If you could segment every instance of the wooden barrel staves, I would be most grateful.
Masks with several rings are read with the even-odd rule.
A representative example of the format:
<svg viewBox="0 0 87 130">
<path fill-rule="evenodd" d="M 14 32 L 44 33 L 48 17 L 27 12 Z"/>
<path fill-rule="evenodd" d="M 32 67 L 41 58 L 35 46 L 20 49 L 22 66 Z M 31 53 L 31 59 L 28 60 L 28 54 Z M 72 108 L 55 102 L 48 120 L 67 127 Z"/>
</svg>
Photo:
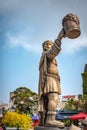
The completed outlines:
<svg viewBox="0 0 87 130">
<path fill-rule="evenodd" d="M 79 24 L 80 26 L 79 17 L 78 19 L 77 15 L 71 13 L 69 14 L 68 14 L 63 18 L 62 23 L 63 27 L 65 31 L 66 37 L 71 38 L 69 39 L 73 39 L 79 37 L 81 33 L 80 31 L 80 27 Z"/>
</svg>

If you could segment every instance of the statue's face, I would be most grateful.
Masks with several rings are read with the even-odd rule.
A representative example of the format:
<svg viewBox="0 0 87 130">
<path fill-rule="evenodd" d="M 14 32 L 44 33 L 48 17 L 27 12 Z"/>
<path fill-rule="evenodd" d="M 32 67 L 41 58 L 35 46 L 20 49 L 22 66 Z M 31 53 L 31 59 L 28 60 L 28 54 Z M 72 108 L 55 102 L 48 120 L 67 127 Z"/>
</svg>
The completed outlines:
<svg viewBox="0 0 87 130">
<path fill-rule="evenodd" d="M 53 45 L 53 43 L 49 42 L 48 42 L 44 44 L 43 49 L 45 51 L 47 51 L 51 49 Z"/>
</svg>

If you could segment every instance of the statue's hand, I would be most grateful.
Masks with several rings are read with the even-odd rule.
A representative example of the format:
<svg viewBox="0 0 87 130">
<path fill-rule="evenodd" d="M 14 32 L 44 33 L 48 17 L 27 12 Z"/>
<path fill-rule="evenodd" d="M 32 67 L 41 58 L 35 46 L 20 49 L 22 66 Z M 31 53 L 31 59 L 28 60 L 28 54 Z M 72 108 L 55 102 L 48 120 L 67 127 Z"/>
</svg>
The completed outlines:
<svg viewBox="0 0 87 130">
<path fill-rule="evenodd" d="M 61 44 L 61 40 L 64 36 L 65 39 L 66 35 L 65 37 L 65 32 L 63 28 L 62 29 L 59 34 L 56 40 L 55 41 L 55 42 L 60 48 Z"/>
<path fill-rule="evenodd" d="M 65 32 L 63 28 L 62 29 L 59 34 L 57 38 L 59 40 L 61 40 L 64 36 L 65 38 Z"/>
</svg>

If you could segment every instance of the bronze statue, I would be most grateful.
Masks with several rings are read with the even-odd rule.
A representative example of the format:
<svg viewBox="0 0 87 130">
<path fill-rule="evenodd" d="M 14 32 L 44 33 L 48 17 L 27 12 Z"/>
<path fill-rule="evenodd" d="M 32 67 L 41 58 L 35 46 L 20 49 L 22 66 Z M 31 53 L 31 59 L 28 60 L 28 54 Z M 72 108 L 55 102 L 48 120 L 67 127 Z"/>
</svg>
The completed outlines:
<svg viewBox="0 0 87 130">
<path fill-rule="evenodd" d="M 75 27 L 75 25 L 71 28 L 69 28 L 70 24 L 71 24 L 70 21 L 68 23 L 68 29 L 65 30 L 65 23 L 67 20 L 68 15 L 63 19 L 63 24 L 64 26 L 60 32 L 56 40 L 53 42 L 49 40 L 47 40 L 42 44 L 43 50 L 43 51 L 40 62 L 39 67 L 39 78 L 38 95 L 38 108 L 40 121 L 40 125 L 45 126 L 47 126 L 62 127 L 60 128 L 64 127 L 64 123 L 59 121 L 55 120 L 56 111 L 58 102 L 58 97 L 61 93 L 60 82 L 60 78 L 57 67 L 57 62 L 55 58 L 59 53 L 61 50 L 61 42 L 62 38 L 66 37 L 66 36 L 70 38 L 75 38 L 79 36 L 80 35 L 80 30 L 78 31 L 78 28 Z M 76 31 L 79 32 L 74 35 L 75 31 Z M 69 13 L 69 17 L 71 16 Z M 68 20 L 70 20 L 70 18 L 68 18 Z M 73 35 L 72 37 L 70 36 Z M 78 36 L 76 36 L 77 34 Z"/>
</svg>

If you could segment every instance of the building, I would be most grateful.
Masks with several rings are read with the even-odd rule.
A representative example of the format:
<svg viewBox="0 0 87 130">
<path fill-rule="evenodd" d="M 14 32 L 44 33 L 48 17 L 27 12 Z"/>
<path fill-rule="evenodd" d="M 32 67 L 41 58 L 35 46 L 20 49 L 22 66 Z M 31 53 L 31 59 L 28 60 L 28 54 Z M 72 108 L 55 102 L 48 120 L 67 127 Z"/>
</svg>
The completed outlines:
<svg viewBox="0 0 87 130">
<path fill-rule="evenodd" d="M 68 101 L 70 99 L 77 100 L 78 99 L 78 95 L 66 95 L 62 96 L 62 101 Z"/>
</svg>

